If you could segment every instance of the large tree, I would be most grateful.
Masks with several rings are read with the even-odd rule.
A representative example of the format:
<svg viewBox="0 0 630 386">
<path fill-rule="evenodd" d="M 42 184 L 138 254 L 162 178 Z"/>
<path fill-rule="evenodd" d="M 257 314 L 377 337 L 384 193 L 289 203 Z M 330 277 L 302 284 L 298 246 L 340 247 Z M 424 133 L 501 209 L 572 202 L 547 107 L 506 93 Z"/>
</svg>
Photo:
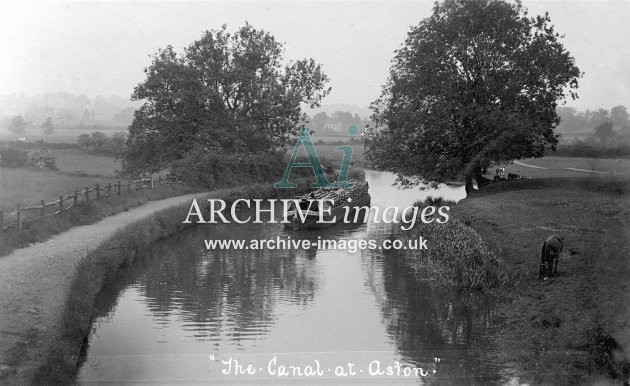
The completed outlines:
<svg viewBox="0 0 630 386">
<path fill-rule="evenodd" d="M 21 135 L 25 134 L 25 129 L 27 125 L 26 121 L 23 119 L 21 115 L 12 118 L 9 124 L 9 131 L 17 135 Z"/>
<path fill-rule="evenodd" d="M 46 135 L 50 135 L 54 133 L 54 126 L 52 122 L 52 118 L 50 117 L 49 116 L 41 126 L 44 131 L 44 132 Z"/>
<path fill-rule="evenodd" d="M 366 136 L 367 155 L 377 168 L 396 172 L 401 185 L 440 183 L 465 175 L 467 192 L 473 188 L 473 177 L 479 182 L 483 181 L 482 174 L 492 164 L 527 157 L 541 157 L 547 145 L 555 149 L 557 138 L 553 131 L 560 120 L 555 109 L 566 93 L 575 99 L 580 71 L 560 41 L 561 37 L 555 30 L 548 15 L 531 17 L 519 2 L 511 3 L 487 0 L 447 0 L 434 6 L 432 15 L 411 29 L 403 46 L 395 54 L 389 78 L 379 99 L 372 104 L 374 127 L 370 128 Z"/>
<path fill-rule="evenodd" d="M 229 33 L 224 25 L 221 29 L 206 31 L 201 38 L 187 47 L 182 55 L 178 55 L 171 46 L 158 51 L 149 67 L 145 69 L 146 79 L 135 88 L 131 99 L 147 101 L 135 112 L 127 142 L 126 163 L 129 171 L 148 171 L 162 168 L 172 161 L 183 158 L 189 151 L 198 146 L 204 149 L 219 149 L 227 153 L 247 153 L 279 150 L 284 147 L 288 140 L 298 133 L 298 125 L 304 117 L 300 106 L 317 107 L 330 90 L 326 85 L 328 80 L 320 65 L 309 59 L 285 63 L 283 57 L 283 47 L 271 34 L 247 24 L 233 33 Z"/>
<path fill-rule="evenodd" d="M 614 125 L 618 127 L 624 128 L 628 123 L 628 113 L 626 107 L 622 105 L 619 105 L 612 108 L 610 113 L 611 119 Z"/>
</svg>

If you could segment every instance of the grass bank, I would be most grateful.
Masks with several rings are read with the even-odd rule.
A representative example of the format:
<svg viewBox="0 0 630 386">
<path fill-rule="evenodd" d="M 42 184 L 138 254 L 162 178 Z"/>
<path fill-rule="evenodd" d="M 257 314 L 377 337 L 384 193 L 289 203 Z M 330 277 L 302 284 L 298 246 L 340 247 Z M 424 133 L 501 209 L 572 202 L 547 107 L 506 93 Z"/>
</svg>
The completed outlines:
<svg viewBox="0 0 630 386">
<path fill-rule="evenodd" d="M 630 281 L 629 240 L 630 218 L 630 179 L 626 176 L 612 176 L 564 177 L 547 169 L 531 169 L 534 179 L 500 182 L 473 193 L 450 210 L 454 217 L 474 230 L 460 232 L 484 240 L 489 250 L 498 257 L 511 280 L 491 292 L 502 299 L 498 310 L 505 322 L 494 338 L 520 383 L 539 384 L 606 384 L 627 382 L 630 376 Z M 559 274 L 548 281 L 538 281 L 538 261 L 540 244 L 550 233 L 565 236 L 565 246 L 559 262 Z M 535 173 L 545 176 L 536 178 Z"/>
<path fill-rule="evenodd" d="M 74 382 L 82 349 L 84 349 L 89 334 L 94 313 L 94 301 L 101 289 L 111 280 L 121 267 L 132 262 L 139 251 L 155 241 L 182 230 L 187 225 L 181 223 L 190 209 L 190 203 L 161 211 L 122 229 L 91 252 L 77 265 L 73 278 L 70 291 L 64 305 L 58 331 L 53 332 L 54 337 L 33 382 L 37 384 L 70 384 Z M 251 185 L 246 187 L 217 191 L 204 198 L 221 198 L 228 202 L 241 198 L 287 198 L 308 190 L 309 182 L 301 181 L 298 189 L 274 189 L 272 185 L 263 184 Z"/>
<path fill-rule="evenodd" d="M 399 238 L 403 240 L 405 244 L 410 240 L 416 240 L 422 237 L 428 241 L 428 250 L 402 250 L 401 254 L 418 278 L 425 279 L 437 280 L 439 284 L 468 289 L 485 290 L 504 285 L 508 282 L 509 274 L 509 269 L 497 255 L 490 250 L 485 242 L 476 231 L 455 219 L 442 224 L 435 223 L 425 224 L 421 223 L 408 231 L 401 231 Z"/>
</svg>

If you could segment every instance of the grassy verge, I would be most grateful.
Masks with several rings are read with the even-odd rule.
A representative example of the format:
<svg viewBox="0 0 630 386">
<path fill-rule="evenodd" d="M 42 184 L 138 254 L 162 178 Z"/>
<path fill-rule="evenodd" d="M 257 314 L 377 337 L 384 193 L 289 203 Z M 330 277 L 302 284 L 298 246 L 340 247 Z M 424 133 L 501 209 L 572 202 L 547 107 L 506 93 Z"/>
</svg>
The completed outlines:
<svg viewBox="0 0 630 386">
<path fill-rule="evenodd" d="M 421 224 L 400 235 L 406 244 L 408 240 L 416 240 L 422 237 L 427 240 L 428 250 L 402 250 L 403 257 L 419 278 L 436 280 L 441 284 L 458 287 L 483 290 L 506 284 L 509 276 L 507 267 L 503 265 L 501 260 L 491 251 L 478 233 L 457 220 L 452 219 L 448 222 L 443 224 L 432 223 L 428 224 Z"/>
<path fill-rule="evenodd" d="M 138 251 L 146 247 L 151 243 L 181 230 L 187 225 L 181 223 L 190 208 L 190 203 L 156 213 L 145 219 L 121 229 L 118 233 L 102 243 L 98 248 L 88 254 L 76 267 L 69 295 L 63 307 L 59 330 L 55 332 L 53 340 L 34 379 L 34 384 L 72 384 L 76 375 L 80 355 L 88 337 L 94 312 L 94 301 L 102 287 L 111 280 L 120 267 L 133 261 Z M 308 190 L 309 182 L 301 181 L 298 189 L 275 189 L 269 184 L 256 184 L 241 188 L 218 191 L 211 194 L 211 198 L 220 198 L 229 202 L 241 198 L 287 198 Z"/>
<path fill-rule="evenodd" d="M 505 322 L 494 338 L 521 383 L 540 384 L 606 384 L 627 382 L 630 372 L 630 337 L 628 326 L 630 318 L 630 266 L 628 262 L 630 213 L 628 209 L 630 186 L 627 176 L 592 176 L 580 178 L 551 177 L 496 183 L 472 194 L 452 209 L 452 214 L 474 230 L 487 244 L 490 251 L 497 255 L 510 274 L 509 285 L 491 291 L 503 299 L 498 310 Z M 545 282 L 538 280 L 538 257 L 540 244 L 550 233 L 565 236 L 565 246 L 560 258 L 558 275 Z"/>
<path fill-rule="evenodd" d="M 407 264 L 414 272 L 418 278 L 436 280 L 439 284 L 461 288 L 482 290 L 504 285 L 508 282 L 509 274 L 509 269 L 497 255 L 489 249 L 486 243 L 476 231 L 455 219 L 442 224 L 435 222 L 425 224 L 419 221 L 414 228 L 407 231 L 400 231 L 398 236 L 406 245 L 409 240 L 418 240 L 421 236 L 426 240 L 428 248 L 424 250 L 415 250 L 403 249 L 401 253 Z M 426 201 L 413 204 L 420 208 L 427 206 L 454 206 L 453 202 L 443 202 L 439 199 L 429 197 Z"/>
<path fill-rule="evenodd" d="M 110 156 L 90 154 L 76 148 L 74 149 L 61 149 L 52 151 L 56 158 L 56 165 L 61 171 L 70 175 L 101 176 L 115 178 L 117 177 L 117 171 L 122 170 L 121 162 Z"/>
<path fill-rule="evenodd" d="M 0 257 L 10 254 L 13 250 L 25 247 L 33 243 L 45 241 L 51 237 L 75 226 L 86 225 L 96 222 L 106 216 L 118 213 L 143 204 L 149 201 L 195 192 L 193 188 L 181 185 L 164 185 L 157 189 L 126 192 L 122 197 L 112 196 L 101 200 L 83 204 L 71 209 L 64 214 L 50 217 L 25 224 L 21 233 L 16 228 L 0 232 Z"/>
</svg>

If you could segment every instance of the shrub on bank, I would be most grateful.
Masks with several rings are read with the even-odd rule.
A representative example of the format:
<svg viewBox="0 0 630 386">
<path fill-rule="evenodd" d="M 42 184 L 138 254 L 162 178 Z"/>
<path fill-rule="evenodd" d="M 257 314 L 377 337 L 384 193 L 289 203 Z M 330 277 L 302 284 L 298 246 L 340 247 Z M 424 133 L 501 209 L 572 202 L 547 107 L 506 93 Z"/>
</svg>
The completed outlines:
<svg viewBox="0 0 630 386">
<path fill-rule="evenodd" d="M 434 222 L 428 224 L 420 223 L 409 231 L 401 231 L 400 238 L 404 241 L 417 239 L 421 236 L 427 240 L 428 250 L 402 250 L 402 255 L 414 272 L 422 279 L 434 279 L 441 283 L 466 288 L 483 290 L 506 284 L 508 279 L 507 268 L 489 248 L 477 232 L 455 219 L 451 219 L 446 223 L 441 224 Z"/>
</svg>

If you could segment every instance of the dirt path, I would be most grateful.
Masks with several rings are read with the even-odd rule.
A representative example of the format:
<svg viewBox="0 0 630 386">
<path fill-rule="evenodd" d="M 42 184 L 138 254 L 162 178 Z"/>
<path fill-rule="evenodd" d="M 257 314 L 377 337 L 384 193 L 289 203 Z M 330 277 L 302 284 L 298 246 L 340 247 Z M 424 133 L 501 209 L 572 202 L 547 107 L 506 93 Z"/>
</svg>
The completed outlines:
<svg viewBox="0 0 630 386">
<path fill-rule="evenodd" d="M 31 373 L 43 355 L 44 342 L 48 335 L 54 332 L 67 296 L 76 264 L 103 241 L 123 227 L 164 209 L 189 202 L 194 198 L 203 196 L 203 192 L 156 201 L 152 201 L 142 206 L 104 219 L 94 224 L 73 228 L 56 236 L 48 241 L 17 250 L 8 256 L 0 258 L 0 383 L 3 378 L 3 373 L 16 375 L 18 381 L 29 379 Z M 18 357 L 21 363 L 16 363 Z"/>
<path fill-rule="evenodd" d="M 590 173 L 607 174 L 611 174 L 622 175 L 626 173 L 608 171 L 600 171 L 583 169 L 579 168 L 567 167 L 565 168 L 558 168 L 558 170 L 568 170 L 582 172 Z M 541 169 L 546 170 L 550 168 L 527 164 L 519 161 L 513 161 L 513 163 L 522 166 L 530 168 Z"/>
<path fill-rule="evenodd" d="M 519 161 L 513 161 L 513 163 L 519 165 L 532 168 L 541 169 L 546 169 L 548 168 L 532 165 L 526 164 Z"/>
</svg>

